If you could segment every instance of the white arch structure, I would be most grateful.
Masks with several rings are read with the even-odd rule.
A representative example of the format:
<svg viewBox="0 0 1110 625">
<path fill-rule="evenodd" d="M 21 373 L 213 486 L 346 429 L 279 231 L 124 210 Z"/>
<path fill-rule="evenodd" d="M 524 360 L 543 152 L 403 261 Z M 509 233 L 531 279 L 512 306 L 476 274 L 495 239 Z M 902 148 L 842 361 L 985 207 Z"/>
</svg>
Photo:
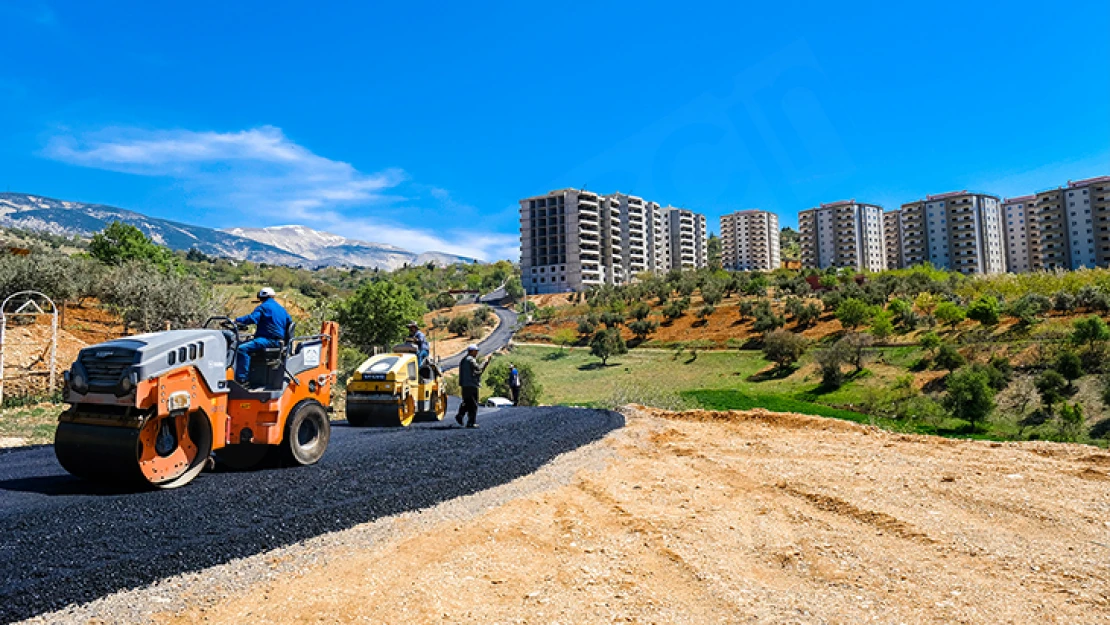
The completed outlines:
<svg viewBox="0 0 1110 625">
<path fill-rule="evenodd" d="M 55 370 L 58 326 L 58 310 L 53 300 L 46 295 L 37 291 L 28 290 L 15 293 L 6 298 L 0 306 L 0 403 L 4 399 L 4 354 L 7 341 L 7 324 L 9 316 L 31 316 L 36 317 L 51 316 L 51 329 L 48 390 L 52 394 L 56 387 L 56 374 Z"/>
</svg>

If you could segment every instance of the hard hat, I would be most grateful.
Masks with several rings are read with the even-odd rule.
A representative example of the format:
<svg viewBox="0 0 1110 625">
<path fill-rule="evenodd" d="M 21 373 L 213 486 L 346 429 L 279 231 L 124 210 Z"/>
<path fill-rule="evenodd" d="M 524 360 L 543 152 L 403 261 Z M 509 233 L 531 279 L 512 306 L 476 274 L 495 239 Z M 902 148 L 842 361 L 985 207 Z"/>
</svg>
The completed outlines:
<svg viewBox="0 0 1110 625">
<path fill-rule="evenodd" d="M 275 297 L 276 294 L 273 288 L 268 287 L 264 287 L 259 291 L 258 296 L 259 299 L 263 299 Z"/>
<path fill-rule="evenodd" d="M 478 345 L 472 344 L 468 346 L 467 351 L 479 351 Z"/>
<path fill-rule="evenodd" d="M 419 327 L 418 325 L 415 321 L 411 321 L 407 323 L 407 327 Z"/>
</svg>

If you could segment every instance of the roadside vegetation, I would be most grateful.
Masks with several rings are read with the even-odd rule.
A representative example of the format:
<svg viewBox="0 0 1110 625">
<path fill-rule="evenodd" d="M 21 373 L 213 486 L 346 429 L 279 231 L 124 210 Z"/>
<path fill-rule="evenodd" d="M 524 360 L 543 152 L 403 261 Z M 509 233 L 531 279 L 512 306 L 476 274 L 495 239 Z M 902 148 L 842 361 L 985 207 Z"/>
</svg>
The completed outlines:
<svg viewBox="0 0 1110 625">
<path fill-rule="evenodd" d="M 546 384 L 547 401 L 601 405 L 639 396 L 650 405 L 713 408 L 778 407 L 797 411 L 821 415 L 831 409 L 850 412 L 838 416 L 888 425 L 902 430 L 979 437 L 1089 442 L 1105 445 L 1110 433 L 1110 331 L 1104 319 L 1110 315 L 1110 270 L 973 277 L 925 267 L 863 275 L 848 270 L 755 272 L 673 271 L 664 276 L 643 275 L 638 283 L 622 287 L 606 286 L 567 296 L 535 296 L 529 322 L 517 336 L 517 341 L 557 346 L 536 361 L 537 374 Z M 716 370 L 698 371 L 704 361 L 732 372 L 722 379 Z M 677 355 L 656 375 L 658 353 Z M 569 379 L 565 393 L 549 380 Z M 621 371 L 628 372 L 628 382 L 615 385 Z"/>
</svg>

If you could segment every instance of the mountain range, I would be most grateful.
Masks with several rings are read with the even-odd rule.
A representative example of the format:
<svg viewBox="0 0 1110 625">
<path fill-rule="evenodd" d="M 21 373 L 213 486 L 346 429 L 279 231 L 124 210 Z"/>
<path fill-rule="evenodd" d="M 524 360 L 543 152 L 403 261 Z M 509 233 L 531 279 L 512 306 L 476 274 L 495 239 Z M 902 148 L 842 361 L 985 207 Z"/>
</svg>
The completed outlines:
<svg viewBox="0 0 1110 625">
<path fill-rule="evenodd" d="M 88 237 L 116 221 L 136 226 L 157 243 L 175 250 L 195 249 L 208 255 L 264 263 L 313 268 L 324 266 L 353 266 L 391 270 L 406 265 L 431 263 L 439 265 L 475 262 L 474 259 L 433 251 L 417 253 L 387 244 L 360 241 L 296 225 L 256 228 L 215 229 L 147 216 L 137 212 L 106 205 L 60 200 L 22 193 L 0 192 L 0 225 L 59 235 Z"/>
</svg>

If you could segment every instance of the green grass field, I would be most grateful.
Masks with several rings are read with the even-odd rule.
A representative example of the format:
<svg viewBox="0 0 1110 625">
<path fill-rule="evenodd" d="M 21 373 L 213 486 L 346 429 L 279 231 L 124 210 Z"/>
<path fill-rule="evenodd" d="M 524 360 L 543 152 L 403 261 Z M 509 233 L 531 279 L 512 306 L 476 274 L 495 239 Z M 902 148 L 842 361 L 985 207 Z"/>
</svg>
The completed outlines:
<svg viewBox="0 0 1110 625">
<path fill-rule="evenodd" d="M 905 364 L 920 359 L 921 349 L 908 347 L 884 348 L 881 362 L 874 362 L 860 375 L 852 377 L 839 389 L 826 393 L 820 386 L 820 375 L 807 357 L 789 374 L 776 374 L 771 364 L 755 351 L 705 351 L 696 353 L 641 349 L 613 358 L 605 367 L 584 348 L 567 349 L 528 346 L 516 347 L 509 359 L 532 366 L 543 388 L 542 403 L 612 408 L 631 402 L 668 409 L 700 408 L 718 410 L 764 408 L 772 411 L 801 413 L 867 423 L 902 432 L 991 439 L 1004 437 L 1002 432 L 970 433 L 961 428 L 962 423 L 951 419 L 939 424 L 909 423 L 865 414 L 852 408 L 866 405 L 869 399 L 889 388 L 897 378 L 906 374 Z"/>
</svg>

